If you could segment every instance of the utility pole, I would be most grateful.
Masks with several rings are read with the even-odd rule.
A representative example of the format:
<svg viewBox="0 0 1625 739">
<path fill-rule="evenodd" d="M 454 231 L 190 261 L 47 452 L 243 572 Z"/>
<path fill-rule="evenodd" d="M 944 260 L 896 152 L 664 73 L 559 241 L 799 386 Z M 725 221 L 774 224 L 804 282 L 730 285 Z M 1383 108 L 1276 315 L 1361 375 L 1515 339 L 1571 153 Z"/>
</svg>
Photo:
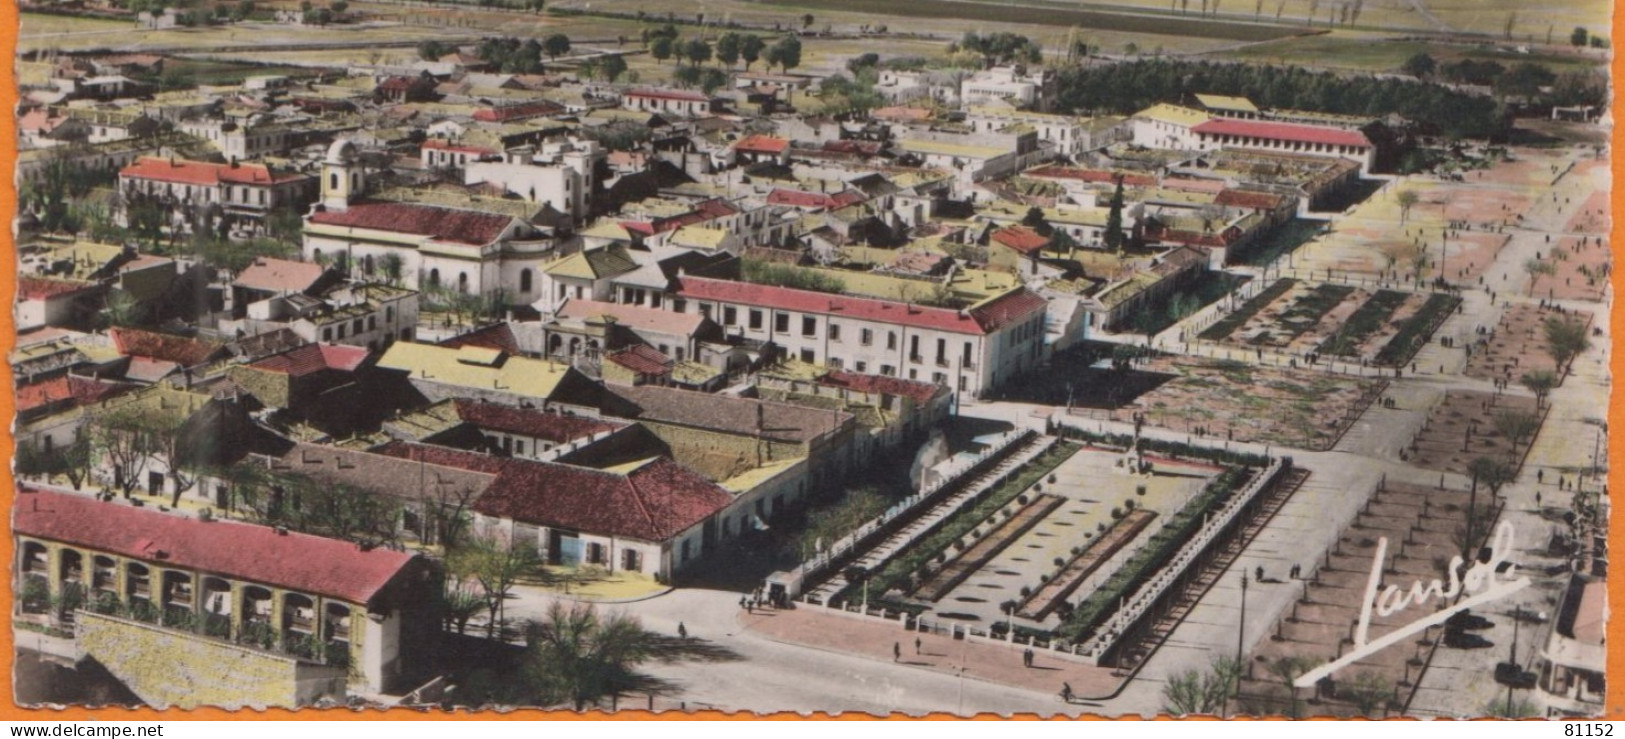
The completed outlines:
<svg viewBox="0 0 1625 739">
<path fill-rule="evenodd" d="M 1248 578 L 1245 569 L 1243 569 L 1241 580 L 1240 622 L 1238 622 L 1235 664 L 1235 700 L 1239 712 L 1239 702 L 1241 690 L 1244 632 L 1246 617 L 1246 596 L 1248 584 Z M 1227 711 L 1221 710 L 1221 718 L 1226 718 Z"/>
</svg>

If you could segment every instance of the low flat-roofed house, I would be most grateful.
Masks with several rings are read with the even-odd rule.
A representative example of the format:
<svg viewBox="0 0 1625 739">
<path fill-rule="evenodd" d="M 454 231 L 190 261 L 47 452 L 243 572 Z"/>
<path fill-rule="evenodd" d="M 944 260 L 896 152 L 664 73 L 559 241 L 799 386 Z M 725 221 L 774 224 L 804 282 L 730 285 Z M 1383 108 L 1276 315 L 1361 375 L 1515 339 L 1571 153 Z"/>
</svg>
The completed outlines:
<svg viewBox="0 0 1625 739">
<path fill-rule="evenodd" d="M 312 343 L 248 363 L 229 367 L 227 374 L 235 385 L 247 391 L 267 408 L 282 409 L 294 418 L 337 435 L 345 434 L 362 425 L 365 407 L 363 396 L 357 383 L 361 376 L 370 366 L 368 350 L 361 347 Z"/>
<path fill-rule="evenodd" d="M 17 299 L 15 311 L 16 331 L 27 331 L 47 327 L 61 327 L 82 326 L 100 310 L 100 302 L 106 288 L 101 283 L 26 276 L 19 276 L 17 286 Z"/>
<path fill-rule="evenodd" d="M 85 605 L 71 616 L 80 647 L 145 700 L 160 705 L 306 705 L 322 698 L 344 699 L 347 686 L 369 694 L 400 689 L 404 680 L 422 675 L 441 621 L 434 608 L 441 583 L 430 563 L 413 554 L 242 523 L 195 518 L 100 501 L 88 496 L 23 489 L 14 508 L 13 529 L 19 557 L 16 592 L 59 596 L 73 590 Z M 50 620 L 51 615 L 26 596 L 18 599 L 18 620 Z"/>
<path fill-rule="evenodd" d="M 511 356 L 499 349 L 466 346 L 454 348 L 399 341 L 390 347 L 378 361 L 378 369 L 404 374 L 410 384 L 432 402 L 457 397 L 480 398 L 516 406 L 565 406 L 582 411 L 597 412 L 598 388 L 591 380 L 566 362 Z"/>
<path fill-rule="evenodd" d="M 546 323 L 548 356 L 571 357 L 571 342 L 578 338 L 583 342 L 591 335 L 587 328 L 596 321 L 601 326 L 613 325 L 613 332 L 627 332 L 627 340 L 615 341 L 606 327 L 604 335 L 611 340 L 604 347 L 614 350 L 633 340 L 645 344 L 678 361 L 698 357 L 698 342 L 720 338 L 720 328 L 706 317 L 632 305 L 591 300 L 569 299 L 554 312 L 552 320 Z"/>
<path fill-rule="evenodd" d="M 1573 575 L 1558 605 L 1556 622 L 1536 662 L 1535 670 L 1539 676 L 1537 685 L 1549 705 L 1549 715 L 1591 715 L 1600 710 L 1605 698 L 1605 678 L 1607 662 L 1606 634 L 1607 628 L 1607 584 L 1602 580 L 1580 575 Z"/>
<path fill-rule="evenodd" d="M 622 95 L 622 106 L 628 109 L 643 112 L 690 117 L 711 115 L 713 101 L 712 97 L 697 91 L 656 88 L 642 88 L 628 91 Z"/>
<path fill-rule="evenodd" d="M 384 432 L 397 440 L 484 451 L 502 456 L 551 461 L 561 455 L 605 438 L 628 427 L 626 423 L 595 417 L 493 403 L 462 398 L 454 398 L 393 417 L 382 424 Z"/>
<path fill-rule="evenodd" d="M 1212 120 L 1213 116 L 1206 112 L 1186 107 L 1165 103 L 1159 103 L 1136 113 L 1129 119 L 1133 133 L 1132 140 L 1137 145 L 1157 149 L 1175 149 L 1186 150 L 1198 148 L 1198 137 L 1192 130 L 1197 126 Z"/>
<path fill-rule="evenodd" d="M 837 410 L 816 409 L 759 399 L 734 397 L 652 385 L 632 386 L 615 385 L 606 388 L 603 415 L 636 422 L 662 440 L 674 459 L 729 487 L 731 480 L 747 479 L 767 467 L 800 459 L 807 460 L 803 470 L 794 474 L 794 489 L 779 489 L 775 494 L 785 498 L 777 504 L 763 503 L 776 513 L 779 506 L 805 493 L 808 485 L 834 487 L 853 467 L 851 443 L 856 426 L 852 414 Z"/>
</svg>

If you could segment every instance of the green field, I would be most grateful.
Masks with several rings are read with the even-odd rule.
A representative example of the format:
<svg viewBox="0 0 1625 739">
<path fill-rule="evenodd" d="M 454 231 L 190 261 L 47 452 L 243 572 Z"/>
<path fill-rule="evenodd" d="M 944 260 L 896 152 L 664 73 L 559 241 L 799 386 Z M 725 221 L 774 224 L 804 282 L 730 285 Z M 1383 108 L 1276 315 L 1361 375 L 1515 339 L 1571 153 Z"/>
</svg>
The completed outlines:
<svg viewBox="0 0 1625 739">
<path fill-rule="evenodd" d="M 895 16 L 956 19 L 992 22 L 1014 22 L 1066 27 L 1076 26 L 1086 31 L 1154 34 L 1253 42 L 1283 38 L 1302 32 L 1300 28 L 1191 18 L 1168 15 L 1152 16 L 1105 12 L 1065 7 L 1057 4 L 1033 5 L 1023 4 L 1018 9 L 996 3 L 962 2 L 954 0 L 914 0 L 905 4 L 889 0 L 763 0 L 764 4 L 789 6 L 814 10 L 829 10 Z"/>
<path fill-rule="evenodd" d="M 1413 40 L 1394 40 L 1369 34 L 1338 31 L 1330 34 L 1289 38 L 1251 45 L 1243 48 L 1215 53 L 1213 57 L 1254 62 L 1285 63 L 1308 63 L 1314 66 L 1368 72 L 1395 72 L 1414 54 L 1425 51 L 1441 63 L 1470 59 L 1494 61 L 1509 67 L 1522 62 L 1539 63 L 1557 72 L 1585 69 L 1601 69 L 1603 58 L 1576 54 L 1548 53 L 1522 54 L 1488 45 L 1451 44 Z"/>
</svg>

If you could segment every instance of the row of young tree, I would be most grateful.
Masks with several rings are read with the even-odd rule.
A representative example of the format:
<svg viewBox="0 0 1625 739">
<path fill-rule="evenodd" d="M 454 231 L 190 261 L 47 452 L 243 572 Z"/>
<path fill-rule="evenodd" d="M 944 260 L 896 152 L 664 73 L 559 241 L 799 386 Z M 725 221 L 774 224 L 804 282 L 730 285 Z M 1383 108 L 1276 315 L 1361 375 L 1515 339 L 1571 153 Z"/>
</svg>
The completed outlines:
<svg viewBox="0 0 1625 739">
<path fill-rule="evenodd" d="M 674 58 L 679 66 L 686 62 L 696 67 L 714 60 L 729 68 L 742 61 L 747 72 L 756 61 L 765 60 L 770 69 L 776 65 L 784 71 L 801 66 L 802 49 L 800 39 L 793 35 L 782 36 L 771 44 L 760 35 L 727 31 L 718 36 L 714 43 L 700 37 L 682 40 L 675 25 L 669 23 L 662 26 L 645 28 L 640 39 L 654 59 L 661 62 Z"/>
<path fill-rule="evenodd" d="M 1205 93 L 1245 96 L 1263 107 L 1307 110 L 1338 114 L 1375 116 L 1397 114 L 1443 134 L 1466 138 L 1489 138 L 1504 135 L 1508 124 L 1504 108 L 1495 100 L 1424 82 L 1367 76 L 1345 77 L 1291 65 L 1272 66 L 1165 59 L 1142 59 L 1119 64 L 1062 69 L 1057 85 L 1060 109 L 1129 115 L 1156 103 L 1180 99 L 1190 94 Z"/>
</svg>

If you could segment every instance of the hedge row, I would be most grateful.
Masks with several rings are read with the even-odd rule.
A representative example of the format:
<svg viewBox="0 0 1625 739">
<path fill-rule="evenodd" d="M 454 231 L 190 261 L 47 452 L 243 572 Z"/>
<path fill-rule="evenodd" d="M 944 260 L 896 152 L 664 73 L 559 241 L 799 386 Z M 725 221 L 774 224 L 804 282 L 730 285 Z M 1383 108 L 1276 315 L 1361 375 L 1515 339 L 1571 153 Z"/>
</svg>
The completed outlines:
<svg viewBox="0 0 1625 739">
<path fill-rule="evenodd" d="M 1110 614 L 1114 613 L 1120 600 L 1151 577 L 1173 557 L 1197 531 L 1209 512 L 1219 508 L 1251 478 L 1252 471 L 1232 467 L 1211 481 L 1177 513 L 1111 576 L 1075 609 L 1071 617 L 1057 629 L 1057 636 L 1074 643 L 1087 639 Z"/>
<path fill-rule="evenodd" d="M 1296 285 L 1298 281 L 1293 278 L 1283 278 L 1266 288 L 1231 314 L 1216 322 L 1198 335 L 1202 339 L 1216 341 L 1223 340 L 1246 322 Z"/>
</svg>

